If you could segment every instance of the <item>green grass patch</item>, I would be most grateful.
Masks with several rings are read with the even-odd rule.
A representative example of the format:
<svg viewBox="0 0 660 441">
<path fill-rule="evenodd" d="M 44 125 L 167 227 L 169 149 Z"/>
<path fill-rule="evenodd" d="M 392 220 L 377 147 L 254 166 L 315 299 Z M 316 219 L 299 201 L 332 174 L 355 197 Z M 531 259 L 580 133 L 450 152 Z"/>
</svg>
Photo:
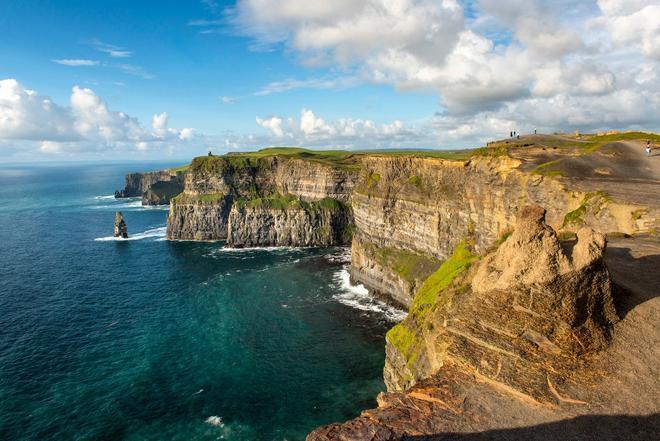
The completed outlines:
<svg viewBox="0 0 660 441">
<path fill-rule="evenodd" d="M 418 188 L 418 189 L 422 187 L 422 179 L 418 176 L 411 176 L 407 181 L 408 183 L 413 185 Z"/>
<path fill-rule="evenodd" d="M 507 156 L 509 151 L 509 146 L 503 143 L 499 143 L 492 146 L 483 147 L 476 149 L 471 152 L 470 157 L 500 157 Z"/>
<path fill-rule="evenodd" d="M 498 246 L 505 242 L 511 235 L 514 232 L 511 230 L 507 230 L 498 238 L 497 242 L 496 242 Z"/>
<path fill-rule="evenodd" d="M 591 192 L 586 194 L 578 207 L 574 210 L 566 214 L 562 224 L 562 228 L 571 225 L 583 225 L 584 221 L 583 217 L 587 214 L 587 210 L 591 204 L 593 214 L 599 214 L 603 204 L 607 202 L 609 198 L 605 192 Z"/>
<path fill-rule="evenodd" d="M 453 253 L 422 285 L 413 300 L 411 312 L 437 304 L 438 297 L 441 292 L 450 285 L 455 278 L 464 271 L 468 269 L 472 262 L 476 260 L 477 256 L 472 252 L 470 241 L 464 240 L 458 244 Z"/>
<path fill-rule="evenodd" d="M 409 364 L 410 362 L 410 353 L 415 340 L 415 334 L 406 327 L 404 323 L 399 323 L 390 329 L 386 334 L 386 338 L 406 359 Z"/>
<path fill-rule="evenodd" d="M 178 167 L 168 169 L 172 173 L 186 172 L 187 171 L 191 168 L 191 164 L 186 164 Z"/>
<path fill-rule="evenodd" d="M 368 156 L 372 155 L 383 156 L 399 157 L 434 158 L 455 161 L 463 161 L 467 160 L 471 157 L 473 150 L 391 150 L 384 149 L 380 150 L 368 150 L 355 152 L 356 154 L 361 155 Z"/>
<path fill-rule="evenodd" d="M 565 172 L 558 167 L 564 159 L 558 159 L 541 164 L 534 168 L 531 172 L 533 174 L 541 175 L 550 177 L 565 176 Z"/>
<path fill-rule="evenodd" d="M 377 173 L 371 171 L 367 177 L 367 179 L 366 183 L 368 188 L 370 189 L 377 185 L 378 183 L 381 179 L 381 175 Z"/>
<path fill-rule="evenodd" d="M 561 231 L 557 233 L 557 238 L 561 241 L 568 241 L 576 239 L 577 237 L 576 233 L 569 231 Z"/>
<path fill-rule="evenodd" d="M 649 140 L 655 144 L 660 143 L 660 134 L 645 132 L 622 132 L 603 135 L 591 134 L 582 134 L 578 139 L 570 135 L 566 135 L 566 139 L 554 143 L 548 142 L 543 144 L 553 144 L 549 146 L 565 149 L 575 149 L 585 154 L 589 154 L 597 151 L 602 147 L 610 143 L 621 141 L 633 141 L 637 140 L 644 141 Z"/>
<path fill-rule="evenodd" d="M 196 204 L 200 203 L 209 204 L 219 202 L 227 196 L 222 193 L 212 193 L 197 195 L 192 195 L 184 193 L 181 193 L 175 197 L 171 199 L 171 203 L 175 205 Z"/>
<path fill-rule="evenodd" d="M 332 198 L 325 198 L 318 201 L 310 202 L 306 202 L 295 196 L 290 194 L 283 195 L 279 194 L 275 194 L 266 196 L 249 199 L 241 198 L 236 201 L 236 205 L 239 207 L 258 208 L 279 210 L 300 209 L 310 212 L 327 211 L 335 211 L 347 209 L 346 205 L 340 201 Z"/>
<path fill-rule="evenodd" d="M 412 290 L 420 280 L 424 280 L 440 266 L 440 261 L 430 256 L 415 252 L 396 248 L 388 247 L 379 248 L 372 244 L 364 244 L 364 247 L 373 257 L 379 265 L 388 268 L 408 283 Z"/>
</svg>

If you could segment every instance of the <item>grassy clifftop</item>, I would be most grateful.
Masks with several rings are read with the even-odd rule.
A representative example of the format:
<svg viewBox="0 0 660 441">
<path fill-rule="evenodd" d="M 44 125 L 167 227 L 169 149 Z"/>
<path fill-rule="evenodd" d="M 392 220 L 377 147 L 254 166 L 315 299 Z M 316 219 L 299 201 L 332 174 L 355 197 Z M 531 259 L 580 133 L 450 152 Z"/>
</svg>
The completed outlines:
<svg viewBox="0 0 660 441">
<path fill-rule="evenodd" d="M 609 143 L 620 141 L 643 140 L 649 140 L 653 143 L 660 144 L 660 134 L 645 132 L 620 132 L 622 133 L 590 134 L 528 135 L 518 139 L 505 139 L 489 143 L 488 146 L 474 149 L 450 150 L 381 149 L 371 150 L 316 150 L 297 147 L 270 147 L 251 152 L 233 152 L 222 155 L 202 156 L 194 158 L 191 164 L 171 169 L 172 172 L 180 172 L 198 168 L 211 168 L 224 165 L 230 165 L 237 168 L 258 165 L 259 159 L 277 157 L 305 160 L 343 169 L 352 170 L 359 169 L 359 159 L 366 156 L 402 156 L 445 159 L 450 160 L 464 161 L 476 156 L 502 156 L 507 154 L 509 148 L 536 146 L 564 149 L 576 149 L 586 153 L 590 153 Z"/>
</svg>

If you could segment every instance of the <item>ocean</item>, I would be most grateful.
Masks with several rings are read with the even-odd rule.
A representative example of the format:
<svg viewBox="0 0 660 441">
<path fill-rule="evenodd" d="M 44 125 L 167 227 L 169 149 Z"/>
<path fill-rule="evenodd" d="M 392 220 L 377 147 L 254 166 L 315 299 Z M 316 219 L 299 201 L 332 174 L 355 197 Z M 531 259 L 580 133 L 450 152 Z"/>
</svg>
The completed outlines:
<svg viewBox="0 0 660 441">
<path fill-rule="evenodd" d="M 314 249 L 278 248 L 231 250 L 218 243 L 170 242 L 165 240 L 166 207 L 142 208 L 139 199 L 115 200 L 111 193 L 122 186 L 125 172 L 161 169 L 173 164 L 122 164 L 24 165 L 0 166 L 0 440 L 300 440 L 316 426 L 357 417 L 362 409 L 375 406 L 375 396 L 383 390 L 384 334 L 403 313 L 371 298 L 364 287 L 349 285 L 347 269 L 349 253 L 346 248 Z M 128 227 L 129 240 L 119 241 L 112 237 L 114 213 L 122 210 Z"/>
</svg>

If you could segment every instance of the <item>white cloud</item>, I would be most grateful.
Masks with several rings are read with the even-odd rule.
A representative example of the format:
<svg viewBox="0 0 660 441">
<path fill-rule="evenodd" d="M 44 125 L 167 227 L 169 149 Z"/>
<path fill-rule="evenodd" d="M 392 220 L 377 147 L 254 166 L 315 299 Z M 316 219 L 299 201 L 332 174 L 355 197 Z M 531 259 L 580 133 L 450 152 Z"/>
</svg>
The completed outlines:
<svg viewBox="0 0 660 441">
<path fill-rule="evenodd" d="M 603 15 L 592 20 L 589 25 L 597 28 L 601 27 L 606 30 L 615 48 L 625 48 L 634 47 L 641 51 L 647 58 L 660 61 L 660 4 L 655 0 L 597 0 Z"/>
<path fill-rule="evenodd" d="M 119 111 L 111 111 L 105 102 L 89 88 L 73 87 L 68 106 L 57 105 L 48 97 L 26 88 L 14 79 L 0 80 L 0 142 L 11 140 L 25 142 L 36 151 L 52 154 L 72 151 L 135 148 L 144 149 L 144 145 L 157 146 L 176 144 L 190 139 L 194 136 L 193 129 L 187 128 L 180 130 L 169 127 L 167 112 L 153 115 L 151 130 L 145 129 L 137 119 Z"/>
<path fill-rule="evenodd" d="M 43 96 L 32 90 L 25 88 L 14 79 L 0 80 L 0 138 L 4 139 L 40 141 L 38 140 L 63 141 L 78 140 L 80 136 L 73 127 L 73 116 L 68 108 L 57 105 L 49 97 Z"/>
<path fill-rule="evenodd" d="M 422 140 L 426 143 L 433 139 L 433 143 L 438 141 L 426 128 L 407 127 L 402 121 L 397 120 L 384 124 L 378 124 L 370 120 L 347 118 L 340 118 L 330 121 L 318 116 L 311 109 L 302 109 L 299 119 L 275 116 L 267 118 L 256 118 L 257 124 L 267 130 L 270 139 L 266 138 L 262 142 L 269 144 L 280 142 L 284 139 L 297 145 L 331 147 L 344 146 L 360 148 L 374 147 L 411 146 L 420 145 L 417 141 Z"/>
<path fill-rule="evenodd" d="M 56 59 L 52 61 L 58 64 L 75 67 L 82 66 L 97 66 L 101 63 L 95 60 L 81 59 Z"/>
<path fill-rule="evenodd" d="M 288 79 L 281 81 L 272 82 L 268 84 L 260 90 L 254 93 L 255 96 L 265 96 L 289 91 L 299 89 L 342 89 L 354 86 L 359 83 L 359 78 L 352 76 L 343 76 L 345 77 L 327 78 L 320 78 L 303 80 L 295 79 Z"/>
<path fill-rule="evenodd" d="M 180 140 L 185 141 L 191 138 L 194 134 L 194 129 L 190 128 L 183 128 L 180 132 L 178 136 Z"/>
<path fill-rule="evenodd" d="M 273 117 L 263 118 L 257 117 L 256 120 L 257 124 L 268 130 L 276 137 L 280 138 L 284 136 L 284 131 L 282 128 L 282 119 L 278 117 Z"/>
<path fill-rule="evenodd" d="M 224 96 L 220 97 L 220 101 L 221 100 L 223 104 L 229 104 L 227 105 L 234 104 L 239 100 L 237 98 L 228 96 Z"/>
<path fill-rule="evenodd" d="M 103 42 L 97 39 L 93 39 L 90 44 L 98 51 L 104 53 L 109 56 L 113 58 L 128 58 L 132 56 L 132 52 L 122 47 L 121 47 Z"/>
<path fill-rule="evenodd" d="M 284 45 L 286 53 L 295 55 L 307 66 L 327 66 L 357 75 L 360 81 L 389 85 L 401 90 L 419 90 L 437 92 L 442 109 L 443 124 L 451 121 L 463 128 L 472 123 L 489 133 L 507 133 L 505 126 L 542 126 L 544 112 L 550 115 L 544 127 L 552 127 L 552 131 L 575 127 L 605 127 L 609 124 L 626 124 L 637 127 L 651 124 L 649 115 L 660 113 L 660 87 L 656 73 L 660 68 L 660 6 L 656 0 L 601 0 L 590 2 L 531 0 L 477 0 L 461 3 L 451 0 L 343 0 L 332 2 L 310 2 L 306 0 L 239 0 L 229 16 L 239 31 L 252 37 L 257 45 Z M 265 95 L 304 87 L 329 88 L 336 86 L 329 80 L 287 80 L 269 84 L 256 94 Z M 318 135 L 338 128 L 315 121 L 305 121 L 305 131 Z M 470 8 L 469 19 L 463 6 Z M 633 110 L 627 103 L 636 103 Z"/>
</svg>

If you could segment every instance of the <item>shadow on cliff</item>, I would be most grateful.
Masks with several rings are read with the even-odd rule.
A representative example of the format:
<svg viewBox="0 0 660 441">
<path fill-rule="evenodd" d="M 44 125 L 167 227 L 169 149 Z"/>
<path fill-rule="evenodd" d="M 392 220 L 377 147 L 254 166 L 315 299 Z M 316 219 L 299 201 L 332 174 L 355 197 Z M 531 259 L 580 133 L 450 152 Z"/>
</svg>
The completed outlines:
<svg viewBox="0 0 660 441">
<path fill-rule="evenodd" d="M 660 439 L 660 413 L 647 416 L 610 415 L 595 415 L 581 416 L 571 419 L 521 428 L 493 430 L 477 433 L 453 433 L 419 436 L 404 436 L 401 440 L 412 441 L 542 441 L 617 441 L 621 440 L 634 441 L 642 441 Z"/>
<path fill-rule="evenodd" d="M 615 285 L 613 295 L 617 312 L 622 319 L 638 305 L 646 302 L 660 295 L 657 288 L 659 279 L 658 268 L 660 268 L 660 254 L 653 254 L 637 257 L 633 256 L 631 248 L 623 246 L 609 246 L 606 251 L 605 260 Z"/>
</svg>

